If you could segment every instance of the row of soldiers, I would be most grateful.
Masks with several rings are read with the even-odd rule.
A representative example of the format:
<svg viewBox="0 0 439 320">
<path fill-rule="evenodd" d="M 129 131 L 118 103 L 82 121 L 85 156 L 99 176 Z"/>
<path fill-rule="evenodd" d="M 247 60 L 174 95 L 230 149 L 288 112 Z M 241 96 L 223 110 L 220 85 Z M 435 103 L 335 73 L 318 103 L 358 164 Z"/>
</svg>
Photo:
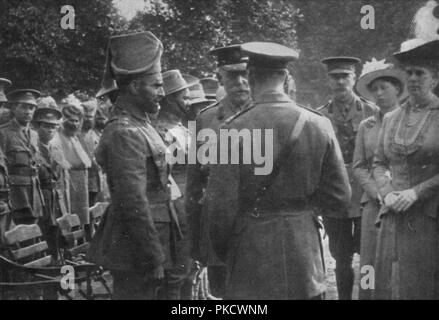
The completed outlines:
<svg viewBox="0 0 439 320">
<path fill-rule="evenodd" d="M 10 80 L 2 78 L 1 109 L 0 143 L 2 176 L 2 191 L 1 244 L 5 244 L 5 232 L 18 224 L 38 224 L 48 244 L 51 255 L 57 260 L 60 256 L 60 239 L 56 219 L 71 213 L 77 213 L 90 238 L 92 230 L 90 225 L 89 208 L 99 200 L 103 201 L 103 175 L 94 158 L 94 152 L 107 119 L 107 106 L 94 99 L 71 102 L 67 99 L 58 104 L 51 96 L 42 97 L 39 91 L 32 89 L 21 89 L 11 90 L 5 95 L 3 91 L 13 84 Z"/>
<path fill-rule="evenodd" d="M 358 219 L 350 214 L 351 187 L 346 168 L 351 165 L 355 133 L 360 122 L 376 110 L 372 104 L 354 94 L 352 81 L 357 60 L 349 57 L 335 57 L 324 60 L 336 99 L 323 108 L 332 123 L 319 112 L 295 104 L 291 99 L 295 93 L 294 82 L 287 69 L 288 63 L 299 58 L 296 51 L 274 43 L 253 43 L 217 48 L 209 52 L 217 58 L 218 74 L 224 96 L 217 102 L 199 111 L 196 117 L 196 133 L 185 128 L 190 117 L 190 89 L 197 84 L 177 70 L 161 72 L 162 43 L 151 32 L 140 32 L 110 38 L 102 88 L 107 88 L 115 105 L 95 154 L 97 161 L 106 173 L 111 197 L 111 204 L 90 248 L 88 259 L 110 270 L 114 278 L 114 299 L 152 299 L 159 298 L 178 299 L 182 297 L 182 289 L 194 265 L 208 266 L 209 281 L 215 295 L 231 299 L 261 299 L 322 298 L 325 290 L 325 276 L 318 215 L 325 214 L 331 252 L 337 261 L 337 282 L 340 298 L 351 298 L 353 283 L 352 258 L 358 247 L 355 225 Z M 273 172 L 267 176 L 254 176 L 252 164 L 240 172 L 241 165 L 215 165 L 198 158 L 195 164 L 177 164 L 172 167 L 166 162 L 170 146 L 186 153 L 193 143 L 197 151 L 207 146 L 198 137 L 201 130 L 210 129 L 217 133 L 223 128 L 270 129 L 275 131 Z"/>
</svg>

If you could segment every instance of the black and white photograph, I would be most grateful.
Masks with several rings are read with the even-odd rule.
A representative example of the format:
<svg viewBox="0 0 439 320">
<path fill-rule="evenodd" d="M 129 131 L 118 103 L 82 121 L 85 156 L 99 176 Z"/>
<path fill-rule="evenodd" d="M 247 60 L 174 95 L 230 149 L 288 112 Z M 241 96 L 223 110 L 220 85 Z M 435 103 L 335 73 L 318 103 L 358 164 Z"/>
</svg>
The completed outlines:
<svg viewBox="0 0 439 320">
<path fill-rule="evenodd" d="M 240 315 L 270 316 L 274 309 L 269 300 L 439 300 L 439 0 L 0 0 L 0 300 L 123 300 L 172 301 L 160 310 L 169 318 L 201 318 L 209 316 Z"/>
</svg>

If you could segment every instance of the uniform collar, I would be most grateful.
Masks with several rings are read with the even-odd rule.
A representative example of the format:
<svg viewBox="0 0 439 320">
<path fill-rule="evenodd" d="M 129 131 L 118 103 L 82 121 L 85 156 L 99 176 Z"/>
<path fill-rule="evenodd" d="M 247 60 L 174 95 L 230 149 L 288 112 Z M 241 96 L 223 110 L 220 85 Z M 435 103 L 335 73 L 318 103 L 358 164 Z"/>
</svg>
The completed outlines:
<svg viewBox="0 0 439 320">
<path fill-rule="evenodd" d="M 13 131 L 21 132 L 25 133 L 26 132 L 29 130 L 29 126 L 24 127 L 20 125 L 16 119 L 17 118 L 13 118 L 11 121 L 11 129 L 15 130 Z"/>
<path fill-rule="evenodd" d="M 358 102 L 361 101 L 359 97 L 354 93 L 352 93 L 352 97 L 349 100 L 345 101 L 339 101 L 335 99 L 333 99 L 331 100 L 331 104 L 336 107 L 345 107 L 347 106 L 349 108 L 353 106 Z"/>
<path fill-rule="evenodd" d="M 282 93 L 274 91 L 268 91 L 263 93 L 255 100 L 255 104 L 262 104 L 276 102 L 292 102 L 291 98 L 287 95 L 284 93 Z"/>
</svg>

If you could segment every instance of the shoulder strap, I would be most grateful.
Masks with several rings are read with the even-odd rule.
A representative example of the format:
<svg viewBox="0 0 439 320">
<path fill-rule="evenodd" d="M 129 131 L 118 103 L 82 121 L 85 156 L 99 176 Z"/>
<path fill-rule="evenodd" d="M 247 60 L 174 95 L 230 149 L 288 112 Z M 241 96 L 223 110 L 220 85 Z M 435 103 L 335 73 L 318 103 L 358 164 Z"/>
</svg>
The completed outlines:
<svg viewBox="0 0 439 320">
<path fill-rule="evenodd" d="M 231 116 L 226 119 L 222 124 L 223 125 L 228 125 L 234 120 L 252 109 L 257 105 L 254 104 L 250 104 L 248 107 L 242 110 L 237 112 Z"/>
<path fill-rule="evenodd" d="M 293 148 L 298 140 L 298 138 L 302 132 L 305 125 L 307 121 L 307 112 L 301 112 L 297 121 L 286 144 L 282 149 L 275 163 L 274 163 L 272 172 L 267 178 L 267 179 L 263 185 L 256 193 L 256 197 L 253 214 L 255 217 L 259 217 L 258 209 L 259 203 L 265 193 L 272 185 L 280 172 L 283 163 L 287 160 L 291 153 Z"/>
</svg>

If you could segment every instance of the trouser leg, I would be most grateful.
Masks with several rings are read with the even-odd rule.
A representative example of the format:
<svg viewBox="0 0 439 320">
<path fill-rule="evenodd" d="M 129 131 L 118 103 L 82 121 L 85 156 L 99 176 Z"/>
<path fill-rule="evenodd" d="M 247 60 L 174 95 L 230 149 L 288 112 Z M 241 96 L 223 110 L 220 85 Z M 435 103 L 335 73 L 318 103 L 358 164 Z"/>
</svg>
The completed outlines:
<svg viewBox="0 0 439 320">
<path fill-rule="evenodd" d="M 338 294 L 340 300 L 351 300 L 352 298 L 353 285 L 354 281 L 354 272 L 352 265 L 355 245 L 354 240 L 354 219 L 338 219 L 325 217 L 324 222 L 326 232 L 329 238 L 329 246 L 330 252 L 336 263 L 336 267 L 335 271 Z"/>
<path fill-rule="evenodd" d="M 208 266 L 208 276 L 211 293 L 213 296 L 218 297 L 225 297 L 227 271 L 226 266 L 216 265 L 214 266 Z"/>
</svg>

